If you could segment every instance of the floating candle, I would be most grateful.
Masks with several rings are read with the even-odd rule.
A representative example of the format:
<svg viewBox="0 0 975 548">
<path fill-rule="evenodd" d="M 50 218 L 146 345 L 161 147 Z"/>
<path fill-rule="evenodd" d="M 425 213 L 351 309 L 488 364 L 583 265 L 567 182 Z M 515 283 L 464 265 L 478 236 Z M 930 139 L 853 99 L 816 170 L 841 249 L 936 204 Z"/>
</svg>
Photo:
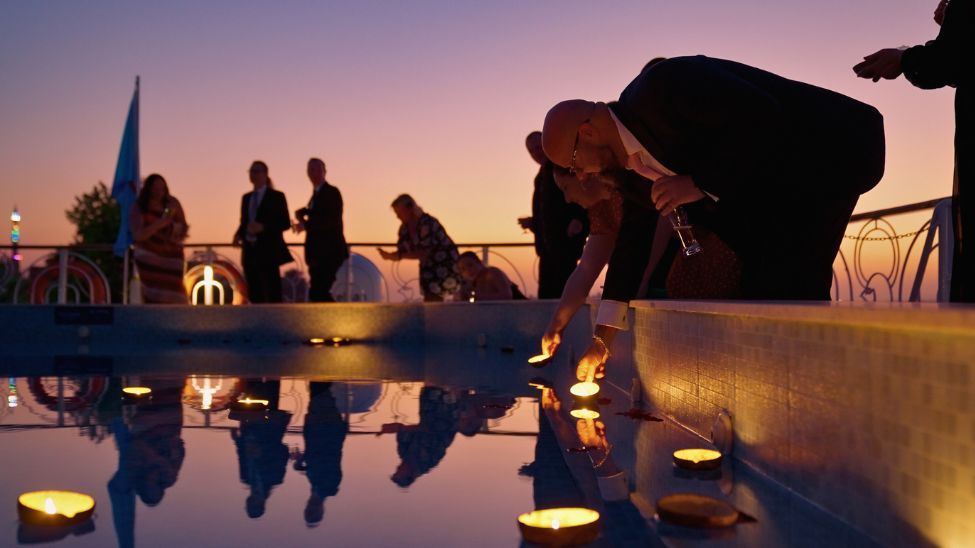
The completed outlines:
<svg viewBox="0 0 975 548">
<path fill-rule="evenodd" d="M 717 451 L 709 449 L 684 449 L 673 452 L 673 458 L 674 464 L 680 468 L 691 470 L 711 470 L 720 467 L 722 460 L 722 454 Z"/>
<path fill-rule="evenodd" d="M 90 518 L 94 510 L 95 502 L 91 496 L 75 492 L 48 490 L 30 492 L 21 494 L 18 499 L 18 511 L 21 521 L 34 525 L 66 526 L 79 523 Z"/>
<path fill-rule="evenodd" d="M 538 354 L 528 359 L 528 363 L 533 366 L 538 368 L 542 367 L 546 365 L 552 360 L 553 356 L 548 354 Z"/>
<path fill-rule="evenodd" d="M 586 508 L 551 508 L 521 514 L 518 518 L 519 527 L 524 538 L 528 542 L 542 545 L 559 546 L 591 543 L 598 536 L 600 516 L 597 511 Z"/>
<path fill-rule="evenodd" d="M 151 394 L 152 390 L 148 387 L 138 386 L 131 387 L 124 387 L 122 390 L 123 393 L 130 396 L 139 397 Z"/>
<path fill-rule="evenodd" d="M 570 415 L 575 418 L 579 419 L 588 420 L 593 420 L 597 419 L 601 416 L 598 410 L 585 408 L 579 408 L 570 410 Z"/>
</svg>

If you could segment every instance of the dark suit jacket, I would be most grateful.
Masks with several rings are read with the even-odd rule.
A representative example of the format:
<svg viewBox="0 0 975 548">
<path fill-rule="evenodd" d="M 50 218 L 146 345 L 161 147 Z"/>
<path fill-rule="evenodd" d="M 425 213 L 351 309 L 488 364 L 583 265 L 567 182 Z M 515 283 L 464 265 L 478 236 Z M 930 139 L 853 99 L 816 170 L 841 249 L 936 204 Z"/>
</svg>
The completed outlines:
<svg viewBox="0 0 975 548">
<path fill-rule="evenodd" d="M 609 264 L 602 294 L 603 299 L 626 302 L 643 296 L 637 294 L 651 254 L 652 246 L 659 216 L 652 204 L 649 181 L 631 170 L 617 173 L 617 183 L 623 198 L 623 209 L 620 228 Z"/>
<path fill-rule="evenodd" d="M 317 266 L 333 263 L 337 266 L 349 256 L 348 247 L 344 236 L 343 219 L 343 201 L 339 189 L 326 182 L 313 196 L 308 207 L 301 210 L 299 217 L 304 223 L 307 234 L 305 244 L 305 259 L 309 266 Z"/>
<path fill-rule="evenodd" d="M 240 224 L 235 234 L 235 240 L 243 241 L 243 253 L 250 258 L 256 257 L 258 261 L 280 265 L 293 261 L 293 259 L 283 239 L 283 232 L 290 227 L 290 217 L 285 195 L 281 192 L 268 187 L 256 213 L 255 221 L 264 225 L 264 230 L 256 235 L 256 241 L 252 243 L 246 241 L 250 201 L 253 191 L 245 194 L 242 199 L 241 206 Z"/>
<path fill-rule="evenodd" d="M 577 261 L 580 256 L 589 231 L 589 223 L 585 210 L 576 204 L 566 202 L 564 195 L 555 183 L 552 164 L 548 162 L 539 169 L 534 181 L 534 191 L 532 199 L 532 230 L 534 234 L 536 254 L 540 257 L 555 257 L 560 258 L 567 257 Z M 581 233 L 570 238 L 567 234 L 568 226 L 574 219 L 582 223 L 583 229 Z"/>
<path fill-rule="evenodd" d="M 832 91 L 796 81 L 732 61 L 696 56 L 667 59 L 642 72 L 622 93 L 618 101 L 609 105 L 615 114 L 656 159 L 679 175 L 690 175 L 700 188 L 724 200 L 735 201 L 772 195 L 773 201 L 781 203 L 784 198 L 813 194 L 855 196 L 869 190 L 879 182 L 884 170 L 883 118 L 875 108 Z"/>
</svg>

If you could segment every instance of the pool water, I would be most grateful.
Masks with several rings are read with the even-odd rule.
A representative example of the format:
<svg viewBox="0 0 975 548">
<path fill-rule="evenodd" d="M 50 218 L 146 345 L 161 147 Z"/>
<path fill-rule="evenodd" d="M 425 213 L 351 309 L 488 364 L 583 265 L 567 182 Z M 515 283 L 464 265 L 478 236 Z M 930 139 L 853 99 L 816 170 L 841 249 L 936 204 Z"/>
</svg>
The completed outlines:
<svg viewBox="0 0 975 548">
<path fill-rule="evenodd" d="M 0 429 L 0 467 L 4 472 L 0 500 L 6 500 L 6 531 L 0 533 L 0 545 L 59 539 L 64 546 L 169 546 L 181 544 L 221 546 L 518 546 L 517 514 L 536 509 L 534 486 L 540 476 L 547 490 L 541 498 L 574 501 L 575 485 L 558 464 L 558 446 L 538 452 L 539 413 L 537 391 L 501 370 L 497 387 L 485 382 L 484 364 L 474 363 L 466 383 L 462 363 L 454 364 L 446 375 L 452 384 L 432 383 L 417 374 L 336 379 L 321 374 L 255 377 L 253 359 L 248 357 L 247 376 L 234 374 L 234 363 L 220 363 L 212 376 L 127 370 L 126 375 L 53 375 L 52 367 L 41 367 L 43 376 L 6 377 Z M 28 528 L 18 522 L 14 501 L 19 493 L 42 489 L 66 489 L 92 494 L 97 503 L 94 521 L 72 531 Z M 125 399 L 121 388 L 136 385 L 152 388 L 151 397 Z M 244 397 L 268 402 L 244 410 L 230 404 Z M 554 454 L 553 464 L 536 461 L 536 454 Z M 269 356 L 267 370 L 290 355 Z"/>
</svg>

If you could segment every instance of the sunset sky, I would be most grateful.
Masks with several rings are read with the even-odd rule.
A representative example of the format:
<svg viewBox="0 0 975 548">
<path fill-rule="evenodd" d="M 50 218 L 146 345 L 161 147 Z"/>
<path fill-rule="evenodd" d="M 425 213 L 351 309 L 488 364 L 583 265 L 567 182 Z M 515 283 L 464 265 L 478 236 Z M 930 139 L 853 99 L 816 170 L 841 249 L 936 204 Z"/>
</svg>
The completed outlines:
<svg viewBox="0 0 975 548">
<path fill-rule="evenodd" d="M 398 224 L 388 205 L 398 193 L 409 192 L 460 241 L 531 241 L 514 220 L 530 212 L 531 183 L 536 167 L 523 148 L 524 135 L 539 127 L 548 106 L 568 97 L 614 100 L 647 60 L 655 56 L 703 54 L 737 60 L 838 91 L 877 106 L 885 115 L 888 145 L 887 172 L 880 185 L 860 200 L 859 212 L 950 195 L 952 167 L 952 91 L 921 91 L 902 81 L 874 83 L 855 78 L 850 67 L 875 49 L 920 43 L 936 35 L 933 0 L 712 1 L 453 1 L 269 2 L 239 1 L 55 1 L 3 0 L 0 11 L 0 208 L 20 208 L 24 244 L 61 244 L 74 235 L 64 213 L 74 197 L 100 181 L 111 182 L 135 75 L 142 77 L 142 174 L 161 172 L 187 211 L 192 241 L 229 241 L 237 220 L 240 195 L 250 187 L 245 173 L 252 159 L 268 162 L 275 185 L 286 193 L 292 211 L 309 199 L 311 189 L 304 173 L 306 158 L 319 155 L 328 164 L 328 177 L 344 194 L 346 235 L 350 241 L 393 241 Z M 829 157 L 804 167 L 831 177 Z"/>
</svg>

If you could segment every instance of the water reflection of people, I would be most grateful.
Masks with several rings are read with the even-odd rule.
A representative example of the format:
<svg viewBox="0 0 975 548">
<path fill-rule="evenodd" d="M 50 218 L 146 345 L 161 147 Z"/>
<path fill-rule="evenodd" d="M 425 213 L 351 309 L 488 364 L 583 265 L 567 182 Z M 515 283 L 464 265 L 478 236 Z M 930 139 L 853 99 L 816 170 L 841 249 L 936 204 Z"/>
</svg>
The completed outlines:
<svg viewBox="0 0 975 548">
<path fill-rule="evenodd" d="M 389 424 L 383 425 L 383 432 L 395 432 L 397 439 L 397 449 L 401 462 L 390 479 L 401 487 L 407 487 L 433 468 L 443 459 L 457 432 L 458 402 L 455 394 L 443 388 L 431 386 L 423 386 L 419 397 L 420 411 L 420 422 L 416 425 Z"/>
<path fill-rule="evenodd" d="M 500 418 L 515 402 L 510 396 L 493 395 L 464 390 L 458 391 L 432 386 L 423 386 L 420 395 L 420 421 L 418 425 L 386 424 L 381 428 L 383 433 L 395 432 L 397 436 L 397 451 L 402 461 L 390 479 L 401 487 L 407 487 L 439 464 L 458 432 L 467 437 L 472 437 L 482 430 L 486 420 Z"/>
<path fill-rule="evenodd" d="M 241 425 L 230 432 L 236 446 L 239 468 L 240 480 L 249 486 L 250 492 L 246 500 L 246 513 L 251 518 L 258 518 L 264 514 L 267 500 L 274 486 L 283 483 L 289 456 L 288 448 L 282 441 L 292 414 L 278 409 L 280 385 L 280 380 L 263 381 L 256 379 L 244 379 L 243 384 L 243 393 L 251 398 L 268 400 L 268 404 L 265 412 L 243 413 L 237 416 Z"/>
<path fill-rule="evenodd" d="M 326 497 L 337 495 L 342 478 L 341 463 L 343 446 L 348 430 L 348 424 L 343 418 L 338 408 L 333 394 L 331 382 L 309 382 L 310 398 L 303 431 L 305 446 L 304 452 L 295 463 L 295 470 L 305 470 L 312 489 L 304 511 L 304 518 L 308 526 L 315 526 L 322 521 L 324 514 L 324 505 Z"/>
<path fill-rule="evenodd" d="M 134 546 L 135 500 L 136 495 L 148 506 L 154 506 L 160 503 L 167 489 L 174 485 L 185 456 L 184 442 L 181 438 L 182 418 L 181 391 L 184 384 L 183 379 L 143 379 L 142 383 L 152 389 L 152 398 L 143 403 L 126 405 L 122 416 L 113 420 L 112 427 L 119 453 L 119 463 L 118 470 L 108 483 L 108 490 L 111 498 L 113 518 L 119 545 L 124 548 Z"/>
</svg>

